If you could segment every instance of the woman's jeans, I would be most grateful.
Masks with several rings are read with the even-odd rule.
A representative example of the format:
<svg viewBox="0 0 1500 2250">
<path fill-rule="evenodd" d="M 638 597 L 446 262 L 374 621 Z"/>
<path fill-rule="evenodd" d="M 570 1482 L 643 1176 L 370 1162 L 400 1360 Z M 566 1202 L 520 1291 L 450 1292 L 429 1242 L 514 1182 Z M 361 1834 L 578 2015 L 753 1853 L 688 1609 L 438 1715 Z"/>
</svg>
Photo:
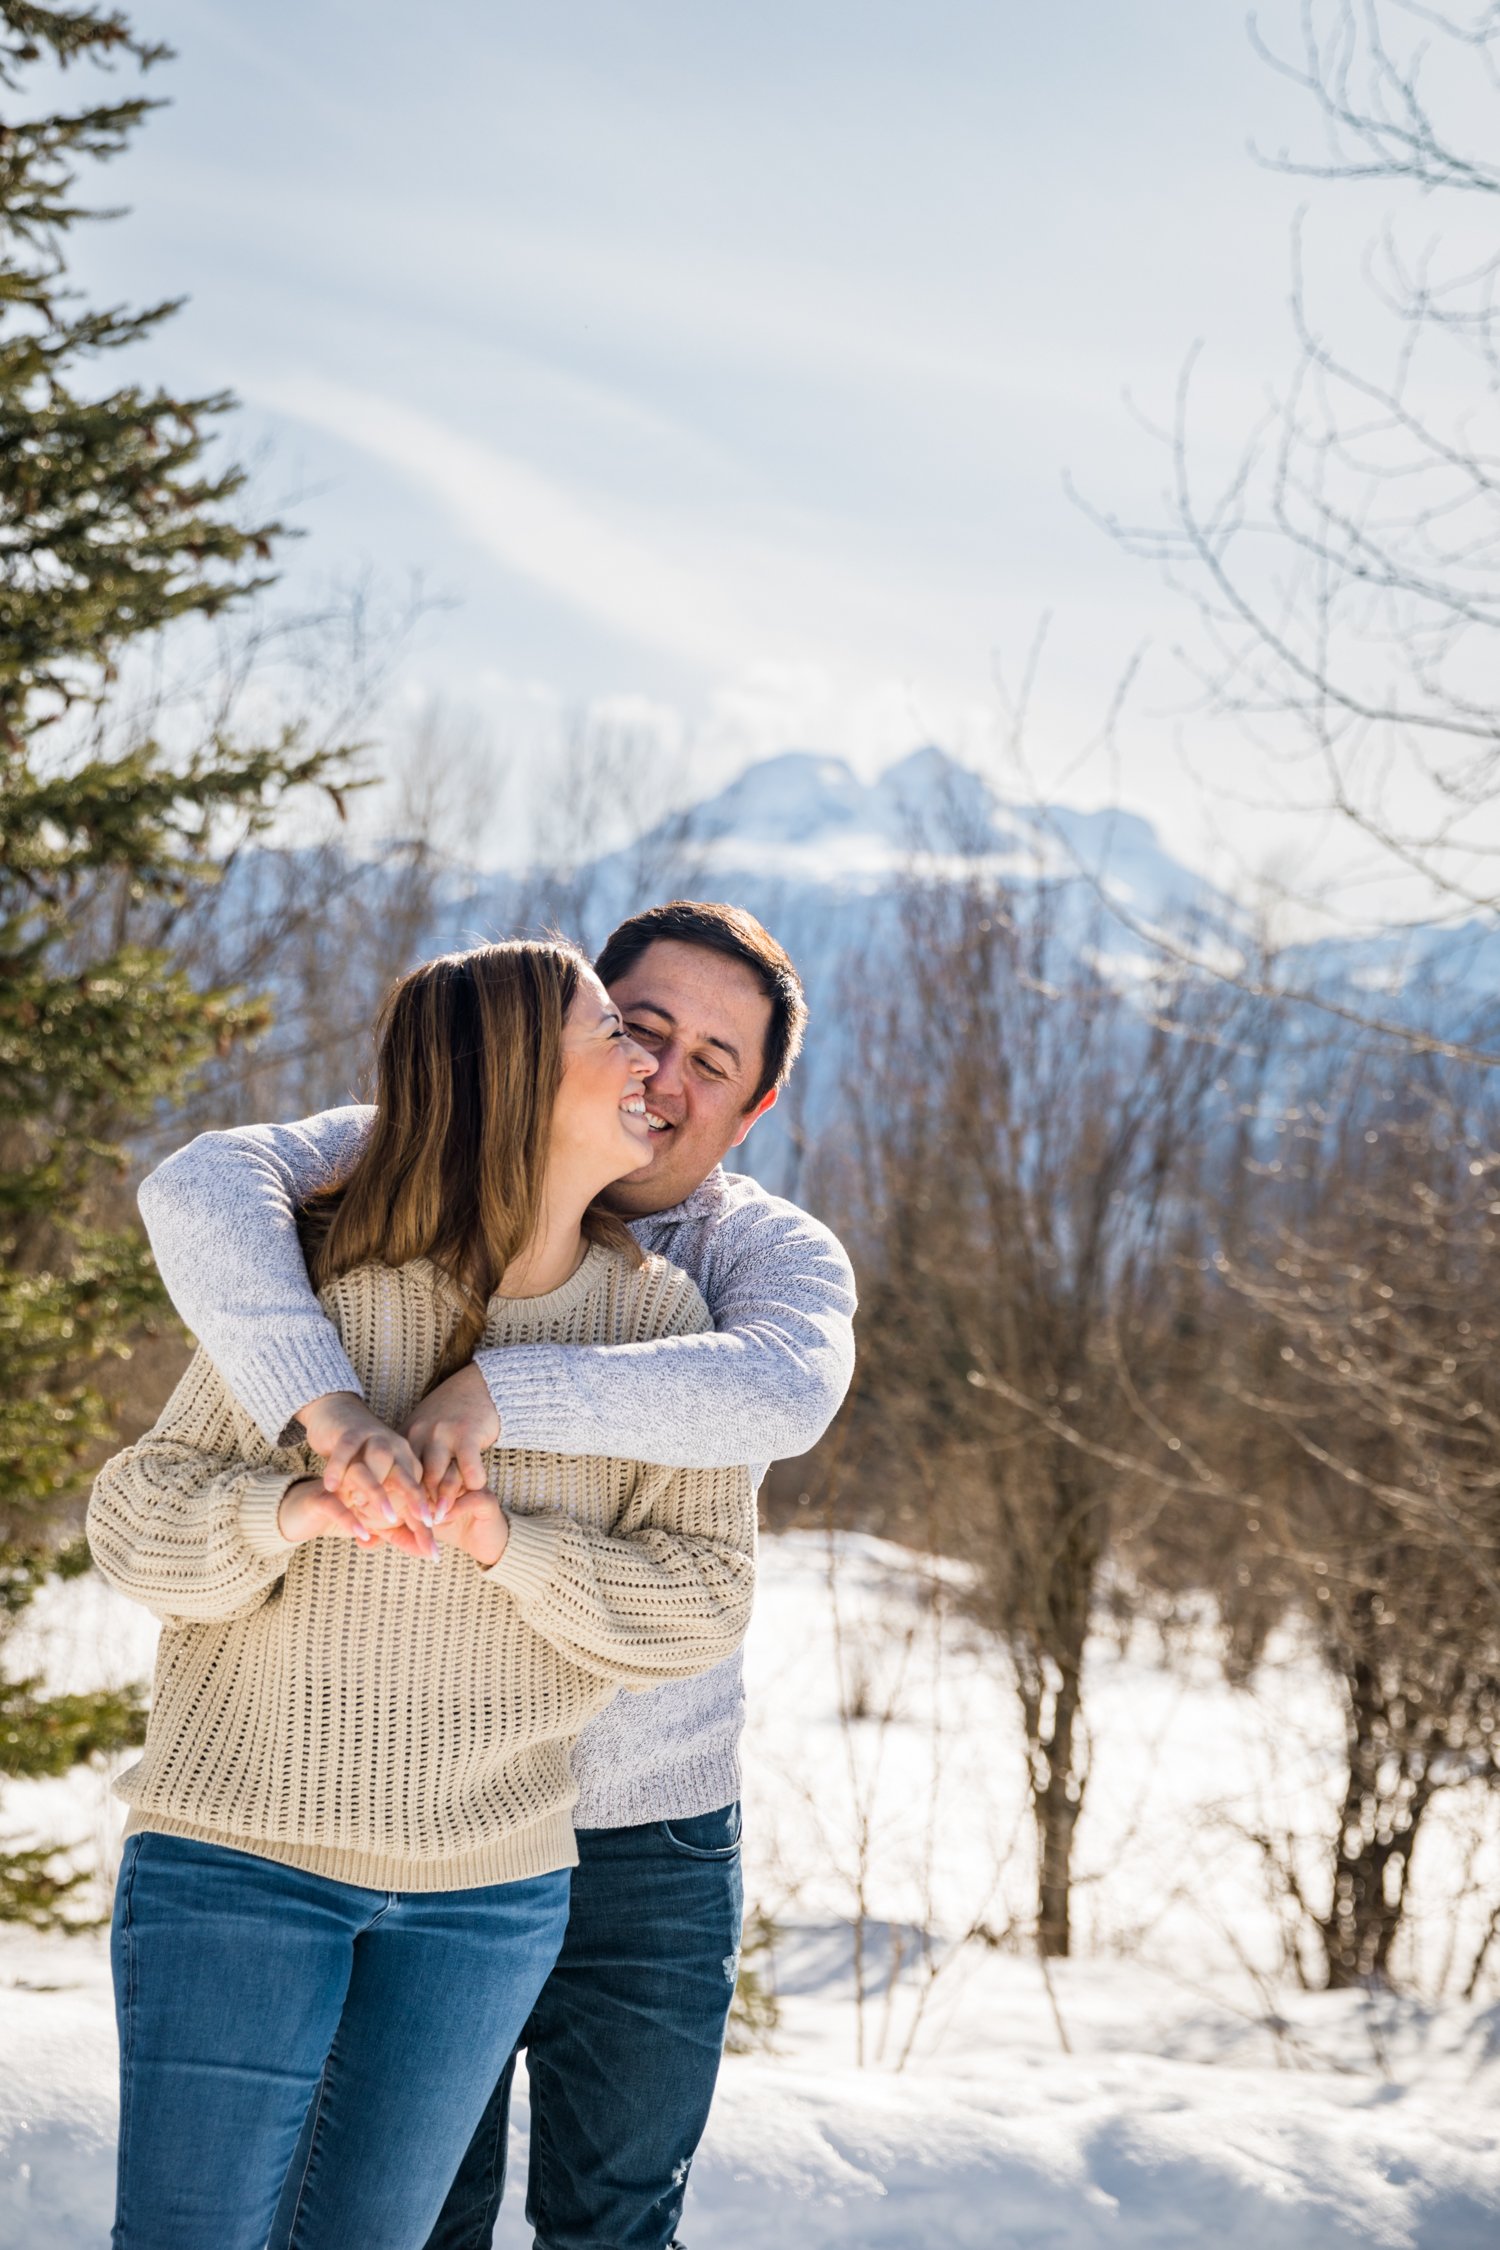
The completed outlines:
<svg viewBox="0 0 1500 2250">
<path fill-rule="evenodd" d="M 691 2162 L 708 2117 L 735 1983 L 742 1909 L 739 1806 L 731 1805 L 709 1814 L 621 1829 L 581 1829 L 564 1947 L 523 2032 L 530 2086 L 531 2140 L 526 2209 L 538 2250 L 661 2250 L 675 2241 Z M 488 2250 L 504 2187 L 512 2061 L 503 2072 L 428 2241 L 426 2250 Z"/>
<path fill-rule="evenodd" d="M 384 1892 L 346 1885 L 228 1848 L 145 1832 L 127 1841 L 117 1889 L 112 1947 L 121 2053 L 121 2117 L 115 2250 L 262 2250 L 305 2119 L 311 2128 L 290 2239 L 296 2250 L 420 2250 L 561 1943 L 568 1913 L 568 1872 L 450 1892 Z"/>
</svg>

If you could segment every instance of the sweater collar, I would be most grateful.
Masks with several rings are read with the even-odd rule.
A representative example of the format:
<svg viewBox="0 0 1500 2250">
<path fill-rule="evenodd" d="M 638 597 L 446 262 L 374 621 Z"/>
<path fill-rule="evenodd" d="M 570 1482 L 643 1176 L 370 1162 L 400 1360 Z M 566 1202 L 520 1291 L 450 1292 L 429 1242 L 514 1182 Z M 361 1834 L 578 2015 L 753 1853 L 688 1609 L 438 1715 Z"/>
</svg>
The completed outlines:
<svg viewBox="0 0 1500 2250">
<path fill-rule="evenodd" d="M 673 1225 L 689 1221 L 714 1218 L 722 1212 L 728 1196 L 728 1178 L 722 1165 L 716 1165 L 712 1172 L 679 1204 L 649 1215 L 645 1222 L 654 1226 Z"/>
<path fill-rule="evenodd" d="M 590 1243 L 579 1266 L 568 1280 L 552 1291 L 532 1296 L 507 1297 L 497 1292 L 488 1302 L 488 1326 L 503 1325 L 507 1319 L 533 1320 L 540 1318 L 552 1321 L 569 1313 L 600 1287 L 621 1254 L 598 1243 Z M 438 1291 L 457 1308 L 463 1306 L 463 1296 L 450 1277 L 431 1261 L 424 1258 L 413 1262 L 426 1267 Z"/>
</svg>

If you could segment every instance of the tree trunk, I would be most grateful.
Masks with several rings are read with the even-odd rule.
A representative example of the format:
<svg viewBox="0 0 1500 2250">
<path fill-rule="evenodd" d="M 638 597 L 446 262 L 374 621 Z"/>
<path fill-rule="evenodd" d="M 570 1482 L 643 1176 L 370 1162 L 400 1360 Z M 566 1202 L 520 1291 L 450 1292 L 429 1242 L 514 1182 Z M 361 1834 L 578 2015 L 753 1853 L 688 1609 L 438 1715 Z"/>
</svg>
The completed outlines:
<svg viewBox="0 0 1500 2250">
<path fill-rule="evenodd" d="M 1065 1486 L 1058 1490 L 1053 1520 L 1060 1526 L 1019 1670 L 1030 1760 L 1032 1801 L 1038 1848 L 1038 1947 L 1044 1958 L 1067 1958 L 1071 1949 L 1071 1892 L 1073 1847 L 1087 1781 L 1083 1744 L 1083 1663 L 1100 1555 L 1100 1520 L 1097 1508 L 1078 1502 Z"/>
<path fill-rule="evenodd" d="M 1318 1923 L 1328 1990 L 1347 1989 L 1387 1980 L 1391 1953 L 1401 1925 L 1412 1852 L 1431 1793 L 1425 1742 L 1410 1740 L 1402 1712 L 1392 1712 L 1376 1668 L 1361 1658 L 1348 1665 L 1348 1773 L 1333 1854 L 1330 1910 Z"/>
<path fill-rule="evenodd" d="M 1038 1946 L 1044 1958 L 1067 1958 L 1071 1950 L 1071 1872 L 1074 1837 L 1083 1799 L 1083 1781 L 1073 1772 L 1075 1731 L 1081 1705 L 1081 1674 L 1076 1667 L 1062 1676 L 1053 1701 L 1051 1728 L 1040 1748 L 1042 1769 L 1032 1785 L 1038 1840 Z"/>
</svg>

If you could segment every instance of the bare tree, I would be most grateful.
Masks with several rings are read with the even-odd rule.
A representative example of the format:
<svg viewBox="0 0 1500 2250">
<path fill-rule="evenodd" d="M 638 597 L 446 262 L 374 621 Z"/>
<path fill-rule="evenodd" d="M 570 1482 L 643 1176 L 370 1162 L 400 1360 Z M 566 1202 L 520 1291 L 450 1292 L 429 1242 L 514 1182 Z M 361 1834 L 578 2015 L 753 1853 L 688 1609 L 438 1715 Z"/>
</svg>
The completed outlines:
<svg viewBox="0 0 1500 2250">
<path fill-rule="evenodd" d="M 1460 918 L 1500 904 L 1500 732 L 1492 680 L 1500 647 L 1500 170 L 1493 153 L 1500 108 L 1500 11 L 1491 4 L 1455 12 L 1406 0 L 1302 0 L 1299 44 L 1287 54 L 1250 26 L 1261 57 L 1307 96 L 1323 136 L 1313 154 L 1279 152 L 1263 161 L 1317 184 L 1293 240 L 1291 368 L 1227 475 L 1208 474 L 1193 418 L 1197 352 L 1186 363 L 1169 429 L 1170 491 L 1164 519 L 1144 524 L 1101 518 L 1127 549 L 1158 564 L 1196 609 L 1200 632 L 1187 660 L 1197 682 L 1196 719 L 1250 737 L 1289 805 L 1335 815 L 1359 850 L 1349 881 L 1376 885 L 1415 922 Z M 1389 208 L 1364 264 L 1364 296 L 1356 308 L 1331 303 L 1312 275 L 1310 230 L 1330 201 L 1385 190 Z M 1345 994 L 1343 1012 L 1373 1023 L 1382 1011 Z"/>
<path fill-rule="evenodd" d="M 1038 1857 L 1037 1939 L 1044 1958 L 1070 1951 L 1073 1845 L 1089 1776 L 1084 1659 L 1116 1511 L 1134 1476 L 1121 1442 L 1155 1445 L 1139 1401 L 1170 1316 L 1173 1232 L 1194 1175 L 1237 1004 L 1213 986 L 1196 996 L 1146 983 L 1126 992 L 1090 959 L 1075 886 L 1038 883 L 1009 890 L 978 869 L 969 880 L 914 876 L 900 900 L 895 942 L 849 1003 L 855 1059 L 827 1196 L 843 1209 L 861 1267 L 864 1366 L 848 1442 L 865 1478 L 884 1493 L 924 1479 L 937 1496 L 937 1538 L 977 1566 L 976 1610 L 1010 1651 L 1028 1746 Z"/>
<path fill-rule="evenodd" d="M 470 840 L 496 782 L 494 753 L 470 722 L 433 704 L 383 748 L 381 779 L 362 802 L 359 827 L 293 839 L 228 871 L 220 895 L 188 940 L 190 957 L 268 989 L 275 1009 L 271 1028 L 257 1046 L 205 1080 L 191 1117 L 173 1120 L 179 1134 L 184 1125 L 302 1114 L 364 1096 L 373 1059 L 373 1032 L 380 1001 L 395 979 L 419 959 L 471 940 L 480 874 L 470 855 Z"/>
<path fill-rule="evenodd" d="M 700 887 L 702 834 L 692 809 L 679 803 L 683 776 L 656 736 L 646 729 L 582 711 L 569 720 L 559 746 L 555 770 L 538 802 L 534 850 L 516 888 L 510 911 L 515 928 L 558 927 L 595 952 L 615 923 L 627 914 Z"/>
<path fill-rule="evenodd" d="M 1194 1420 L 1245 1479 L 1244 1536 L 1233 1542 L 1238 1563 L 1253 1551 L 1261 1601 L 1269 1588 L 1302 1610 L 1341 1694 L 1345 1716 L 1345 1775 L 1324 1885 L 1311 1892 L 1284 1852 L 1279 1866 L 1316 1942 L 1322 1981 L 1333 1987 L 1387 1979 L 1410 1896 L 1413 1854 L 1423 1822 L 1438 1794 L 1500 1779 L 1500 1433 L 1500 1207 L 1496 1120 L 1485 1081 L 1429 1070 L 1423 1083 L 1367 1055 L 1349 1063 L 1330 1094 L 1295 1111 L 1274 1169 L 1263 1166 L 1256 1231 L 1212 1261 L 1229 1294 Z"/>
</svg>

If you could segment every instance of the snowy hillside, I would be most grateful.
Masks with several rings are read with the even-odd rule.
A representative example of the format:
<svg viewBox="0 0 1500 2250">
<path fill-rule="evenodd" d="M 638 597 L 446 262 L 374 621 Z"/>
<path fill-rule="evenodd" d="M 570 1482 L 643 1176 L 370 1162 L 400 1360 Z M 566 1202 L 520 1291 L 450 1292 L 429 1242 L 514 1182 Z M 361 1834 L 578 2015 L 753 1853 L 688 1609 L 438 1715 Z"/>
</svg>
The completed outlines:
<svg viewBox="0 0 1500 2250">
<path fill-rule="evenodd" d="M 751 1727 L 747 1745 L 747 1891 L 776 1933 L 755 1964 L 778 1994 L 782 2020 L 768 2048 L 730 2060 L 687 2204 L 685 2242 L 710 2250 L 1225 2250 L 1490 2250 L 1500 2235 L 1500 2008 L 1493 1977 L 1473 2001 L 1306 1994 L 1286 1980 L 1253 1832 L 1272 1818 L 1291 1831 L 1326 1820 L 1326 1690 L 1294 1646 L 1278 1652 L 1253 1698 L 1226 1689 L 1207 1648 L 1178 1655 L 1169 1673 L 1147 1638 L 1093 1649 L 1094 1771 L 1081 1835 L 1080 1956 L 1044 1978 L 1021 1944 L 1030 1880 L 1018 1740 L 1003 1663 L 954 1617 L 945 1579 L 897 1548 L 807 1532 L 768 1539 L 750 1655 Z M 103 1942 L 45 1940 L 0 1938 L 0 2250 L 104 2250 L 110 2207 L 114 2053 Z M 1418 1990 L 1452 1988 L 1500 1885 L 1495 1813 L 1457 1794 L 1425 1843 L 1427 1908 L 1402 1969 Z M 14 1659 L 45 1657 L 57 1680 L 133 1676 L 149 1658 L 149 1631 L 129 1608 L 96 1586 L 65 1590 Z M 6 1824 L 65 1828 L 92 1852 L 114 1824 L 99 1779 L 6 1792 Z M 495 2240 L 507 2250 L 530 2242 L 514 2193 Z"/>
</svg>

